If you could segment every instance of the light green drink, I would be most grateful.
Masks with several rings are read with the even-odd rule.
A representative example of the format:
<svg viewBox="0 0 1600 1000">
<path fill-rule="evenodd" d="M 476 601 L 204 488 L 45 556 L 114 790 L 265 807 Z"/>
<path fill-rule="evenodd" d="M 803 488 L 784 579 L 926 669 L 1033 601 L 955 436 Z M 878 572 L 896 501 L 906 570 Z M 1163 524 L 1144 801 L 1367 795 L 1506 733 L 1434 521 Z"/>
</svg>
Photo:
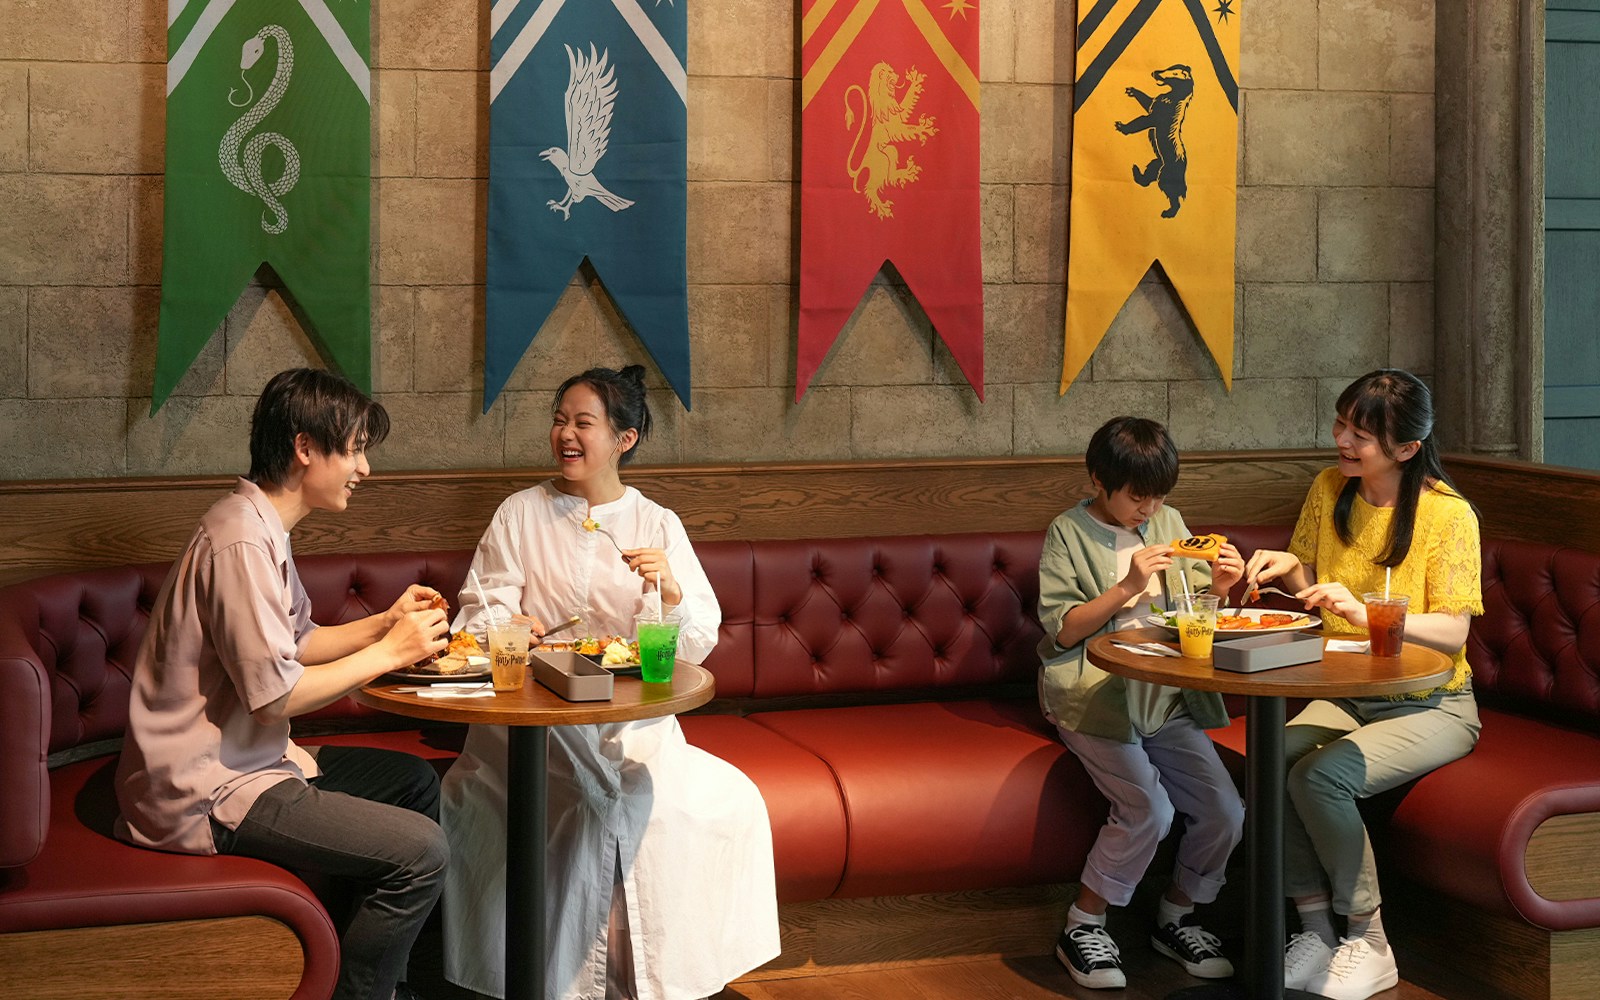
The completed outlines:
<svg viewBox="0 0 1600 1000">
<path fill-rule="evenodd" d="M 641 618 L 636 620 L 641 668 L 641 679 L 646 683 L 667 683 L 671 681 L 680 625 L 674 620 L 660 621 Z"/>
</svg>

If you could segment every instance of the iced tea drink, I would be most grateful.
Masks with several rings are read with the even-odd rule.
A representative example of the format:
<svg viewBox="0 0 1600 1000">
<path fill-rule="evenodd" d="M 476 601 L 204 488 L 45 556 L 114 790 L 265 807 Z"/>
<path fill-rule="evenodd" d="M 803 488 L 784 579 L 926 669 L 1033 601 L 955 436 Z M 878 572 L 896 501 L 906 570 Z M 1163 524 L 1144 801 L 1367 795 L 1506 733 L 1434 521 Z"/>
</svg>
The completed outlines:
<svg viewBox="0 0 1600 1000">
<path fill-rule="evenodd" d="M 1379 591 L 1362 595 L 1367 615 L 1370 655 L 1377 657 L 1395 657 L 1400 655 L 1404 636 L 1409 599 L 1408 595 L 1391 594 L 1387 596 Z"/>
<path fill-rule="evenodd" d="M 532 624 L 526 621 L 504 621 L 491 623 L 487 629 L 490 653 L 493 688 L 497 691 L 516 691 L 523 687 L 526 675 Z"/>
<path fill-rule="evenodd" d="M 1180 595 L 1176 619 L 1181 652 L 1184 657 L 1207 659 L 1211 658 L 1220 596 L 1208 594 Z"/>
</svg>

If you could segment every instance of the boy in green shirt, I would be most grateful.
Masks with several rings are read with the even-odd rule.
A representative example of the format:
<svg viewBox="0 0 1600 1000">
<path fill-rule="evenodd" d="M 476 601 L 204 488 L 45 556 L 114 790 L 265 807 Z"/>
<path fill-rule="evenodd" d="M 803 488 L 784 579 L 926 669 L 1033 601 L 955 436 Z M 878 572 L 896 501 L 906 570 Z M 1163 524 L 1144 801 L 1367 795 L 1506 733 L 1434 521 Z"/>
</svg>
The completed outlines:
<svg viewBox="0 0 1600 1000">
<path fill-rule="evenodd" d="M 1224 978 L 1234 972 L 1216 937 L 1191 921 L 1195 903 L 1213 902 L 1224 881 L 1225 863 L 1242 835 L 1243 803 L 1204 729 L 1227 726 L 1229 719 L 1219 695 L 1145 683 L 1108 674 L 1086 661 L 1083 645 L 1096 634 L 1142 625 L 1150 604 L 1170 608 L 1187 575 L 1189 585 L 1223 595 L 1243 577 L 1244 562 L 1232 544 L 1224 544 L 1214 564 L 1175 558 L 1172 543 L 1191 534 L 1177 511 L 1163 505 L 1179 476 L 1177 450 L 1163 425 L 1146 419 L 1118 416 L 1093 434 L 1084 458 L 1096 495 L 1059 515 L 1049 527 L 1040 563 L 1041 702 L 1044 713 L 1110 804 L 1110 814 L 1086 860 L 1078 895 L 1057 945 L 1057 955 L 1077 983 L 1093 989 L 1126 986 L 1117 945 L 1104 928 L 1108 905 L 1126 905 L 1178 813 L 1185 823 L 1172 881 L 1160 900 L 1152 946 L 1199 978 Z"/>
</svg>

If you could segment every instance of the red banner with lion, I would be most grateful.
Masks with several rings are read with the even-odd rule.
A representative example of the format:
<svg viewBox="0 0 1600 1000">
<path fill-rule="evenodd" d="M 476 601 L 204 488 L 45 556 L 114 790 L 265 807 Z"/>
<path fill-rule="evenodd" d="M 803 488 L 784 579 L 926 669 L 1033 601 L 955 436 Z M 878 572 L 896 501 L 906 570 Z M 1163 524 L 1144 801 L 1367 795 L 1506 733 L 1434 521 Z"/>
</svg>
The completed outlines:
<svg viewBox="0 0 1600 1000">
<path fill-rule="evenodd" d="M 872 279 L 886 262 L 894 265 L 979 396 L 983 397 L 983 304 L 979 203 L 978 9 L 971 0 L 805 0 L 802 18 L 802 135 L 800 307 L 796 399 L 801 398 Z"/>
</svg>

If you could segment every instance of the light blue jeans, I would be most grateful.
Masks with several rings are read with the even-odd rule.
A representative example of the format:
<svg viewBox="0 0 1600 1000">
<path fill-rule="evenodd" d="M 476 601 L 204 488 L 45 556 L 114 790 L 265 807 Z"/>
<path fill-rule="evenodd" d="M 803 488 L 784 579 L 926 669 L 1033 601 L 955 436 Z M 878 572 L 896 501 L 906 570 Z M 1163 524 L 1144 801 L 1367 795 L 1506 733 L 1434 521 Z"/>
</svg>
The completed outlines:
<svg viewBox="0 0 1600 1000">
<path fill-rule="evenodd" d="M 1197 904 L 1213 902 L 1224 883 L 1227 860 L 1241 839 L 1244 805 L 1210 738 L 1188 715 L 1176 713 L 1155 733 L 1134 744 L 1057 729 L 1064 744 L 1075 754 L 1110 805 L 1110 813 L 1086 860 L 1080 883 L 1113 905 L 1126 906 L 1178 813 L 1186 817 L 1172 881 Z"/>
<path fill-rule="evenodd" d="M 1393 701 L 1377 697 L 1315 701 L 1287 724 L 1285 741 L 1290 807 L 1285 810 L 1285 891 L 1293 898 L 1331 892 L 1333 911 L 1344 915 L 1373 913 L 1381 901 L 1370 840 L 1355 801 L 1398 786 L 1471 752 L 1481 727 L 1471 686 L 1459 692 L 1436 692 L 1427 700 Z"/>
</svg>

